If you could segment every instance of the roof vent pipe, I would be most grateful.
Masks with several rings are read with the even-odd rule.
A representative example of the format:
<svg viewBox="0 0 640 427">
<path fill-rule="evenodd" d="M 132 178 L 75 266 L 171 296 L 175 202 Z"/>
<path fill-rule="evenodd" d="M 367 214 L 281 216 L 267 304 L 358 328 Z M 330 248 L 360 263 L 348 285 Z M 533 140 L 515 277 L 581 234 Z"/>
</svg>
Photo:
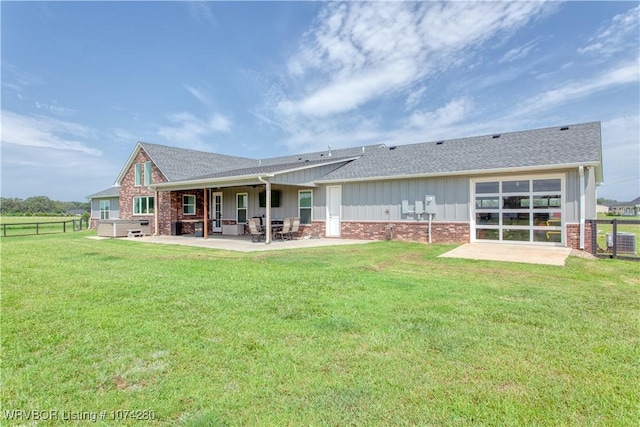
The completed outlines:
<svg viewBox="0 0 640 427">
<path fill-rule="evenodd" d="M 362 146 L 362 153 L 365 153 L 365 146 Z"/>
<path fill-rule="evenodd" d="M 332 156 L 331 149 L 332 147 L 330 143 L 328 146 L 328 156 L 330 157 Z"/>
</svg>

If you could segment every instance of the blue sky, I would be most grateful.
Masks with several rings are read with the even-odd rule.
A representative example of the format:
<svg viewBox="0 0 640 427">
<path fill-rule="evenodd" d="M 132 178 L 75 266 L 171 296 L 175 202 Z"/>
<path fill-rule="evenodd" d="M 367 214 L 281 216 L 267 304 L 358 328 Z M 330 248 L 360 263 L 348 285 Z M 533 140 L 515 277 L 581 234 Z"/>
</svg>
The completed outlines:
<svg viewBox="0 0 640 427">
<path fill-rule="evenodd" d="M 111 186 L 138 140 L 254 158 L 262 158 L 301 152 L 378 143 L 403 144 L 601 120 L 602 126 L 605 185 L 599 188 L 598 196 L 628 201 L 640 195 L 640 2 L 356 2 L 348 4 L 333 2 L 1 2 L 2 197 L 45 195 L 58 200 L 84 200 L 85 196 Z"/>
</svg>

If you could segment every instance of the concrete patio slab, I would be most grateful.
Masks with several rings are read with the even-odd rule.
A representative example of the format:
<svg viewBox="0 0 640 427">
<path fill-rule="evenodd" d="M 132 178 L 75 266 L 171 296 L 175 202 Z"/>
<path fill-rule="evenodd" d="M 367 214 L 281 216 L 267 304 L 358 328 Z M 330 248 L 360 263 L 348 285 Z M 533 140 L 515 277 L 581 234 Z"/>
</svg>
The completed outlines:
<svg viewBox="0 0 640 427">
<path fill-rule="evenodd" d="M 268 244 L 261 242 L 252 242 L 250 237 L 246 236 L 210 236 L 206 239 L 199 237 L 197 238 L 191 235 L 185 235 L 181 236 L 151 236 L 124 238 L 128 240 L 146 243 L 169 244 L 189 246 L 243 252 L 250 252 L 280 250 L 329 246 L 370 243 L 372 241 L 343 239 L 321 238 L 301 238 L 294 240 L 276 240 Z"/>
<path fill-rule="evenodd" d="M 564 266 L 566 259 L 571 252 L 571 248 L 543 246 L 505 244 L 478 243 L 467 243 L 439 256 L 442 257 L 511 262 Z"/>
</svg>

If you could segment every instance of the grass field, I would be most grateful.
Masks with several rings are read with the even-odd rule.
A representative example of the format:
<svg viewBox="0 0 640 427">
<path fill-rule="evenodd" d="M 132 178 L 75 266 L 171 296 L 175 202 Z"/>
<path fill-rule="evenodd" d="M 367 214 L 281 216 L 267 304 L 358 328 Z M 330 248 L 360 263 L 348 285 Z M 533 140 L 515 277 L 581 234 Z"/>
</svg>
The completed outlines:
<svg viewBox="0 0 640 427">
<path fill-rule="evenodd" d="M 96 425 L 212 426 L 219 425 L 366 425 L 568 425 L 637 426 L 640 412 L 640 262 L 570 258 L 564 267 L 437 258 L 453 246 L 387 242 L 349 246 L 244 254 L 197 248 L 147 244 L 123 239 L 93 240 L 84 238 L 94 232 L 1 239 L 2 273 L 2 425 L 28 424 L 14 410 L 58 410 L 58 417 L 98 415 Z"/>
<path fill-rule="evenodd" d="M 67 217 L 59 216 L 42 217 L 34 216 L 2 216 L 0 219 L 0 236 L 10 237 L 28 235 L 58 233 L 73 231 L 73 224 L 71 221 L 75 220 L 78 228 L 81 217 L 77 216 L 71 216 Z M 81 226 L 86 229 L 86 224 L 84 221 Z"/>
</svg>

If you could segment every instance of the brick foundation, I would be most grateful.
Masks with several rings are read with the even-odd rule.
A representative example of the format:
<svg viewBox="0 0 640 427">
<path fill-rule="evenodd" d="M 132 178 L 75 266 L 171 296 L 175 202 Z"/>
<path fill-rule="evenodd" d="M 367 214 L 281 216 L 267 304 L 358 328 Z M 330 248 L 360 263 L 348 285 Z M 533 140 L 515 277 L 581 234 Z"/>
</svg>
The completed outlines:
<svg viewBox="0 0 640 427">
<path fill-rule="evenodd" d="M 419 222 L 359 222 L 343 221 L 341 229 L 342 238 L 365 240 L 397 240 L 423 242 L 428 242 L 429 238 L 428 229 L 428 222 L 423 221 Z M 468 243 L 470 238 L 470 228 L 468 223 L 458 222 L 432 222 L 432 243 Z"/>
<path fill-rule="evenodd" d="M 566 225 L 566 247 L 576 249 L 580 249 L 580 224 L 571 223 Z M 592 223 L 585 223 L 584 250 L 586 252 L 592 253 L 592 231 L 591 233 Z"/>
</svg>

